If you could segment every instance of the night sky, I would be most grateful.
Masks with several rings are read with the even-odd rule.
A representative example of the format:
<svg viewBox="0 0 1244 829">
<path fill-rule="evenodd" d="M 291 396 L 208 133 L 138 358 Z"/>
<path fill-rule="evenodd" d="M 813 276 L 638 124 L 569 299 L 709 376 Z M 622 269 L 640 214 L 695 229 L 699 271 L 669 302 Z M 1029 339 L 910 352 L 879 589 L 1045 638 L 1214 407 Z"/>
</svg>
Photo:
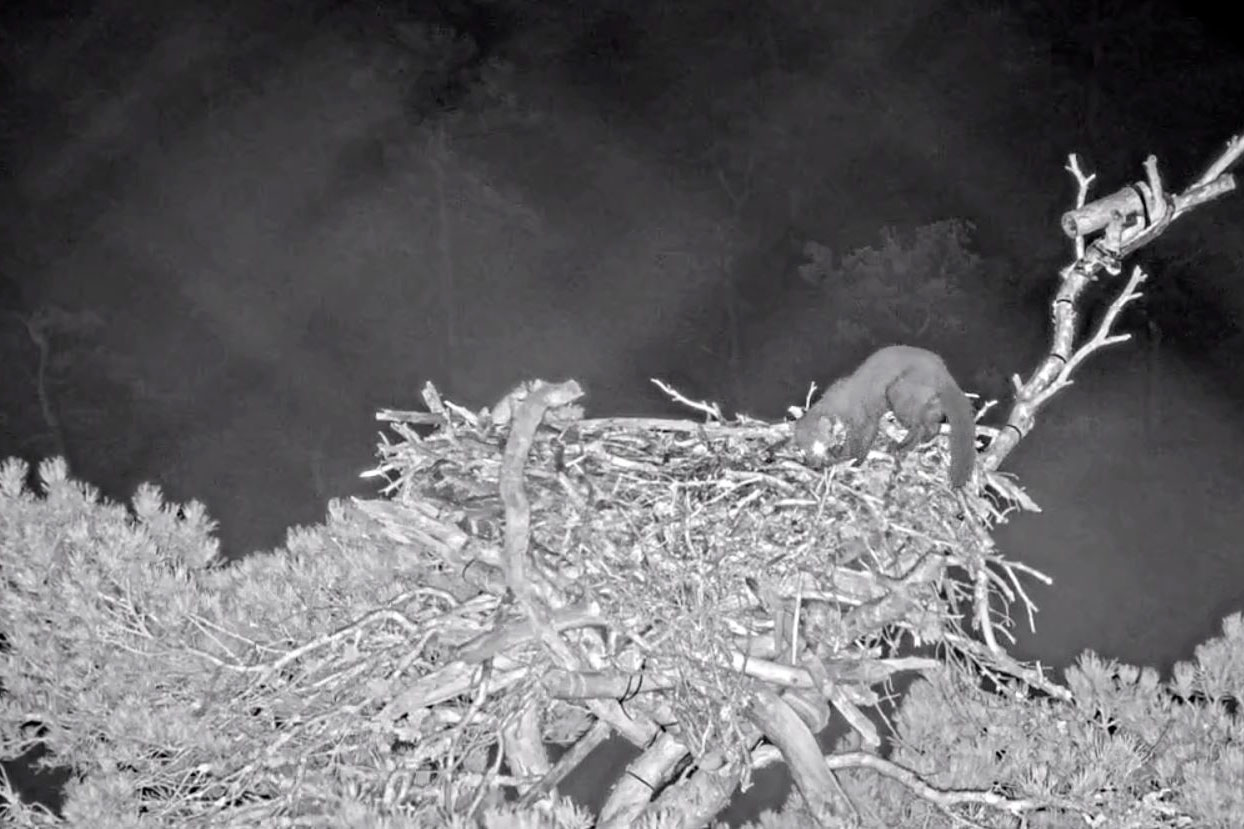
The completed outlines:
<svg viewBox="0 0 1244 829">
<path fill-rule="evenodd" d="M 1003 396 L 1009 375 L 1030 372 L 1047 345 L 1048 300 L 1072 251 L 1057 222 L 1075 195 L 1066 156 L 1076 151 L 1107 194 L 1139 178 L 1151 152 L 1173 190 L 1190 181 L 1244 125 L 1244 59 L 1228 5 L 1118 0 L 1067 3 L 882 0 L 865 4 L 775 0 L 369 3 L 104 1 L 4 5 L 0 61 L 0 457 L 66 455 L 75 475 L 124 500 L 142 480 L 160 483 L 171 499 L 205 501 L 231 557 L 282 544 L 286 527 L 322 520 L 328 498 L 370 492 L 357 475 L 372 464 L 378 407 L 416 408 L 424 381 L 466 406 L 488 406 L 523 378 L 579 379 L 592 415 L 674 412 L 647 380 L 655 376 L 733 411 L 772 418 L 885 342 L 903 340 L 942 352 L 966 390 Z M 1151 270 L 1145 299 L 1120 322 L 1133 340 L 1093 359 L 1006 464 L 1045 510 L 1002 528 L 1007 554 L 1051 573 L 1056 585 L 1036 590 L 1038 633 L 1021 639 L 1018 655 L 1064 664 L 1088 647 L 1108 657 L 1167 668 L 1244 604 L 1244 336 L 1244 195 L 1234 194 L 1191 213 L 1134 261 Z M 912 274 L 900 296 L 807 277 L 806 242 L 845 256 L 932 228 L 958 228 L 973 277 L 953 290 L 923 289 L 938 274 Z M 917 333 L 901 313 L 917 297 L 937 319 Z M 1091 320 L 1119 285 L 1106 281 L 1085 310 Z"/>
</svg>

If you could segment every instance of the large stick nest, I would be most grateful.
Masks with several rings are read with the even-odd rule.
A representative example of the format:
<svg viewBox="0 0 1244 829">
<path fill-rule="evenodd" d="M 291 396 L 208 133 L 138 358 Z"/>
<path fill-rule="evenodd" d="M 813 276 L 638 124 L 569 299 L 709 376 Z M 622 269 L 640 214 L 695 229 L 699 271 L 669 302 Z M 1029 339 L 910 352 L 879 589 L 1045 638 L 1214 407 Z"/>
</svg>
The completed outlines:
<svg viewBox="0 0 1244 829">
<path fill-rule="evenodd" d="M 815 469 L 786 441 L 790 424 L 639 419 L 583 419 L 577 406 L 531 405 L 549 387 L 537 382 L 478 414 L 442 401 L 430 386 L 425 392 L 429 412 L 381 412 L 400 440 L 386 441 L 377 473 L 388 478 L 391 503 L 363 504 L 392 530 L 441 550 L 458 599 L 479 601 L 481 618 L 439 631 L 451 657 L 388 707 L 390 720 L 417 719 L 419 741 L 429 740 L 427 707 L 445 703 L 463 709 L 440 725 L 461 732 L 463 711 L 476 720 L 475 739 L 484 739 L 529 706 L 552 701 L 542 718 L 543 740 L 573 741 L 592 725 L 590 699 L 620 700 L 631 716 L 643 711 L 677 736 L 698 758 L 713 748 L 746 779 L 758 735 L 746 715 L 760 686 L 781 692 L 813 734 L 828 721 L 830 701 L 874 747 L 878 737 L 856 707 L 877 702 L 874 687 L 901 669 L 934 669 L 939 660 L 896 655 L 901 640 L 968 661 L 996 676 L 1026 674 L 988 637 L 968 634 L 973 624 L 1006 625 L 994 615 L 1020 592 L 1013 568 L 996 554 L 987 529 L 997 517 L 986 501 L 957 494 L 946 483 L 945 449 L 940 438 L 898 460 L 884 450 L 902 429 L 890 421 L 867 464 Z M 520 474 L 522 498 L 505 497 L 505 477 Z M 532 416 L 528 446 L 521 435 L 524 409 Z"/>
</svg>

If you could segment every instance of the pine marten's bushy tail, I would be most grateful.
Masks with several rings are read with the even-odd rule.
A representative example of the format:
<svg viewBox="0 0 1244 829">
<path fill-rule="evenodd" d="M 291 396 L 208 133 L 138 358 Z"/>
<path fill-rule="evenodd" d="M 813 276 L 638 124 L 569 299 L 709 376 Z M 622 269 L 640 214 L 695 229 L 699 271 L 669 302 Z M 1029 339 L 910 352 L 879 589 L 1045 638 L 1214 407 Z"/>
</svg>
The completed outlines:
<svg viewBox="0 0 1244 829">
<path fill-rule="evenodd" d="M 976 431 L 974 413 L 971 403 L 963 392 L 957 387 L 952 389 L 945 389 L 939 395 L 941 405 L 950 426 L 950 483 L 957 488 L 961 488 L 968 482 L 976 461 L 975 436 Z"/>
</svg>

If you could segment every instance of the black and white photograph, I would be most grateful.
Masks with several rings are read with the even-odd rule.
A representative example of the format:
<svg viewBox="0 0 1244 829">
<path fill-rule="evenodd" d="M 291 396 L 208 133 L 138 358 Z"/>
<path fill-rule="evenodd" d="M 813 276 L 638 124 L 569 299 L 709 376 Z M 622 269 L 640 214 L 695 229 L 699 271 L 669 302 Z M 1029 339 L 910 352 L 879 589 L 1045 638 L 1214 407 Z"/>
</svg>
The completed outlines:
<svg viewBox="0 0 1244 829">
<path fill-rule="evenodd" d="M 25 829 L 281 828 L 342 829 L 1240 829 L 1244 824 L 1244 32 L 1233 4 L 1135 0 L 10 0 L 0 4 L 0 824 Z"/>
</svg>

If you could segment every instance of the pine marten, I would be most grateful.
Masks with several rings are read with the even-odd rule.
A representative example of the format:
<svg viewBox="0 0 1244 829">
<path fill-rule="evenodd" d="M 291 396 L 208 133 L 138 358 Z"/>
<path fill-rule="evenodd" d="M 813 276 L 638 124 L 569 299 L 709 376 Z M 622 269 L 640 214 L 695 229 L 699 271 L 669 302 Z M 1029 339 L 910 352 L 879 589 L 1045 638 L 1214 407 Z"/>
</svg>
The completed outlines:
<svg viewBox="0 0 1244 829">
<path fill-rule="evenodd" d="M 942 359 L 933 352 L 917 347 L 895 345 L 882 348 L 871 355 L 852 373 L 834 382 L 794 425 L 794 441 L 804 452 L 817 457 L 824 456 L 830 447 L 830 434 L 835 419 L 846 427 L 845 456 L 863 461 L 877 436 L 880 418 L 888 408 L 909 432 L 897 447 L 901 451 L 937 435 L 943 416 L 950 422 L 950 483 L 958 489 L 967 483 L 975 464 L 975 418 L 970 401 L 954 380 Z"/>
</svg>

